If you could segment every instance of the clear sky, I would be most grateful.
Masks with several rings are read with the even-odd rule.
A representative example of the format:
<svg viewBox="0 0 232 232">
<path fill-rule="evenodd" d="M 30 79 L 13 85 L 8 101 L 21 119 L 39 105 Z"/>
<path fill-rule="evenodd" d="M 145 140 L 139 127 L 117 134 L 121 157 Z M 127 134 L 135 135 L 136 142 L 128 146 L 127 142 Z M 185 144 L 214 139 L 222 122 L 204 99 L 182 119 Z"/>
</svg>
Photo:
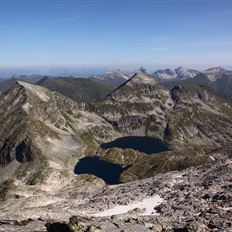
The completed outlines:
<svg viewBox="0 0 232 232">
<path fill-rule="evenodd" d="M 65 65 L 114 66 L 123 67 L 137 65 L 160 67 L 172 67 L 181 65 L 189 67 L 232 66 L 232 0 L 209 1 L 199 0 L 166 0 L 161 1 L 151 0 L 114 0 L 96 0 L 86 1 L 59 0 L 55 1 L 45 0 L 0 0 L 0 66 Z"/>
</svg>

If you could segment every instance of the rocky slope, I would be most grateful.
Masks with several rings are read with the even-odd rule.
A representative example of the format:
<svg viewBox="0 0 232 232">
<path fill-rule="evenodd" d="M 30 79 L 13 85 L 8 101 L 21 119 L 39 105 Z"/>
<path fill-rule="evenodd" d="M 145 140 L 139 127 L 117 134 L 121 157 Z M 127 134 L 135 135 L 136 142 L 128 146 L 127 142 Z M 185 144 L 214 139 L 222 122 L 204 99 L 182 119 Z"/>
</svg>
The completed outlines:
<svg viewBox="0 0 232 232">
<path fill-rule="evenodd" d="M 99 191 L 91 192 L 87 188 L 84 193 L 77 190 L 76 193 L 70 192 L 66 195 L 67 198 L 72 196 L 72 206 L 67 207 L 66 210 L 70 208 L 74 207 L 73 215 L 68 222 L 65 214 L 61 215 L 53 209 L 53 213 L 60 216 L 55 222 L 43 217 L 38 220 L 35 219 L 31 220 L 21 216 L 21 220 L 13 221 L 2 220 L 2 228 L 6 231 L 14 231 L 15 227 L 19 231 L 29 231 L 39 227 L 41 231 L 48 231 L 52 232 L 61 231 L 79 232 L 96 231 L 102 232 L 113 231 L 154 231 L 158 232 L 165 231 L 170 232 L 185 231 L 189 232 L 204 231 L 231 231 L 232 227 L 231 220 L 232 213 L 231 208 L 231 186 L 232 176 L 231 149 L 222 151 L 216 151 L 211 155 L 214 159 L 211 163 L 195 168 L 190 168 L 183 171 L 175 172 L 170 172 L 146 179 L 112 187 L 102 186 Z M 141 204 L 133 208 L 136 203 L 148 201 L 150 199 L 158 199 L 154 202 L 150 201 L 150 205 Z M 114 210 L 120 206 L 128 210 L 121 214 Z M 151 206 L 154 212 L 149 215 L 145 215 L 146 211 Z M 78 205 L 73 205 L 77 198 L 82 199 Z M 50 205 L 50 210 L 55 206 Z"/>
<path fill-rule="evenodd" d="M 0 148 L 1 180 L 6 180 L 13 177 L 19 179 L 28 184 L 34 184 L 48 180 L 51 174 L 64 176 L 68 173 L 73 173 L 73 169 L 76 162 L 83 154 L 88 144 L 94 145 L 115 137 L 117 136 L 111 125 L 106 122 L 95 114 L 87 112 L 82 106 L 67 98 L 39 86 L 32 85 L 22 82 L 18 82 L 15 86 L 1 93 L 0 108 L 1 127 L 0 134 Z"/>
<path fill-rule="evenodd" d="M 96 113 L 100 115 L 113 125 L 118 131 L 125 135 L 131 135 L 150 136 L 159 138 L 167 143 L 171 147 L 176 149 L 188 147 L 194 145 L 221 145 L 225 143 L 230 143 L 232 134 L 231 132 L 232 120 L 231 121 L 232 107 L 231 102 L 219 97 L 205 88 L 193 85 L 188 85 L 178 86 L 170 90 L 163 87 L 151 77 L 145 74 L 137 73 L 130 79 L 107 96 L 105 100 L 97 105 L 94 109 Z"/>
<path fill-rule="evenodd" d="M 166 126 L 166 116 L 168 111 L 169 113 L 172 108 L 174 103 L 167 89 L 163 88 L 151 77 L 145 74 L 141 73 L 137 73 L 131 78 L 126 82 L 113 91 L 110 95 L 108 95 L 104 101 L 100 103 L 95 107 L 95 111 L 100 115 L 107 120 L 119 131 L 123 134 L 128 135 L 141 135 L 139 136 L 148 135 L 158 137 L 162 137 L 164 131 Z"/>
<path fill-rule="evenodd" d="M 128 231 L 229 231 L 232 229 L 231 218 L 232 214 L 231 209 L 231 195 L 230 188 L 232 168 L 231 161 L 224 161 L 193 169 L 189 169 L 183 172 L 173 173 L 169 173 L 164 175 L 160 175 L 154 178 L 139 182 L 136 182 L 130 185 L 125 185 L 108 192 L 108 198 L 105 193 L 102 197 L 105 204 L 112 202 L 112 194 L 110 198 L 110 192 L 115 196 L 118 203 L 122 198 L 126 203 L 126 199 L 131 199 L 133 194 L 129 194 L 130 188 L 133 192 L 136 188 L 142 198 L 143 193 L 148 194 L 151 198 L 155 194 L 162 196 L 163 202 L 154 209 L 160 214 L 157 216 L 138 216 L 143 211 L 135 210 L 126 214 L 117 216 L 98 218 L 88 218 L 74 217 L 70 219 L 69 228 L 73 231 L 88 231 L 88 227 L 94 229 L 101 231 L 119 231 L 123 230 Z M 93 200 L 100 207 L 100 196 Z M 129 197 L 122 197 L 123 193 L 127 193 Z M 52 229 L 48 231 L 54 231 Z"/>
<path fill-rule="evenodd" d="M 4 231 L 31 231 L 36 230 L 45 231 L 46 222 L 48 231 L 156 231 L 196 231 L 199 227 L 203 231 L 230 231 L 231 201 L 230 187 L 232 172 L 231 166 L 232 110 L 231 102 L 216 95 L 205 88 L 193 85 L 182 85 L 169 90 L 162 86 L 152 77 L 143 73 L 137 73 L 105 98 L 103 102 L 93 105 L 79 104 L 57 93 L 42 87 L 21 82 L 0 94 L 0 228 Z M 98 156 L 100 160 L 120 165 L 123 169 L 119 180 L 127 183 L 116 185 L 108 185 L 101 179 L 89 174 L 74 175 L 74 168 L 77 161 L 85 156 Z M 158 137 L 170 150 L 152 156 L 132 149 L 109 148 L 105 150 L 98 145 L 129 135 Z M 69 224 L 67 221 L 71 215 L 78 215 L 71 219 Z"/>
</svg>

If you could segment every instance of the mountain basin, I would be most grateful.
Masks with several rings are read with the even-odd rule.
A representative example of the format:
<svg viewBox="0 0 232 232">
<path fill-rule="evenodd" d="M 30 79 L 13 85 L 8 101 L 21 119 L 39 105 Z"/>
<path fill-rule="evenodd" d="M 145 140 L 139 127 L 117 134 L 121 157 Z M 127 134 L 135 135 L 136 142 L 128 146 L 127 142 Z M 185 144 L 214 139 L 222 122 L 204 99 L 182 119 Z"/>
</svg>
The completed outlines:
<svg viewBox="0 0 232 232">
<path fill-rule="evenodd" d="M 126 168 L 121 167 L 120 165 L 111 163 L 103 160 L 101 160 L 97 157 L 93 156 L 94 157 L 85 157 L 79 160 L 75 167 L 74 171 L 76 175 L 83 174 L 91 174 L 96 176 L 104 180 L 108 184 L 120 184 L 119 179 L 120 175 Z M 145 136 L 141 137 L 137 136 L 129 136 L 125 137 L 122 137 L 110 142 L 99 145 L 103 149 L 108 149 L 116 147 L 124 149 L 129 148 L 151 155 L 157 153 L 167 151 L 169 150 L 167 146 L 159 139 Z"/>
</svg>

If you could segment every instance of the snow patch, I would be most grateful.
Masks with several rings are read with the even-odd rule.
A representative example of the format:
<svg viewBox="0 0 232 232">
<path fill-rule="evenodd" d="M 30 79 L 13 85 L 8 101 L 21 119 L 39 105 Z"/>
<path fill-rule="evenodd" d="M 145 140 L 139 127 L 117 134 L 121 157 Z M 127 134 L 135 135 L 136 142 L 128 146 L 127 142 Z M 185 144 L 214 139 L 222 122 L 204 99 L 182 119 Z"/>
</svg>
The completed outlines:
<svg viewBox="0 0 232 232">
<path fill-rule="evenodd" d="M 137 209 L 144 210 L 144 212 L 142 213 L 138 213 L 138 215 L 143 216 L 155 216 L 159 215 L 154 208 L 155 207 L 159 205 L 163 202 L 163 200 L 160 196 L 156 195 L 150 198 L 146 198 L 139 202 L 132 203 L 127 205 L 119 205 L 105 211 L 94 214 L 91 216 L 100 217 L 105 217 L 110 216 L 123 214 L 127 213 L 132 210 Z"/>
</svg>

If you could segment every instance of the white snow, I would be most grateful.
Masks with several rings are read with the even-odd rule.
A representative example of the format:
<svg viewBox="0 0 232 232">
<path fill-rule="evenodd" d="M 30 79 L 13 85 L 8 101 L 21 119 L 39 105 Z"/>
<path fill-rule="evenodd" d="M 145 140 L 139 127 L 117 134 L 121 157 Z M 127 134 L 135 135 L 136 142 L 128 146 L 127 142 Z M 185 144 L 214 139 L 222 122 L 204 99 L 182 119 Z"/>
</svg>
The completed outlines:
<svg viewBox="0 0 232 232">
<path fill-rule="evenodd" d="M 139 202 L 132 203 L 127 205 L 119 205 L 105 211 L 94 214 L 93 215 L 93 216 L 100 217 L 104 217 L 122 214 L 128 213 L 130 211 L 136 209 L 144 209 L 146 210 L 142 213 L 138 213 L 138 215 L 143 216 L 147 216 L 151 215 L 155 216 L 159 214 L 154 209 L 155 206 L 157 206 L 164 201 L 163 200 L 160 196 L 156 195 L 150 198 L 146 198 Z"/>
<path fill-rule="evenodd" d="M 186 69 L 182 67 L 179 67 L 175 69 L 167 69 L 159 70 L 154 73 L 158 78 L 163 79 L 169 80 L 178 78 L 179 79 L 187 79 L 195 77 L 199 72 L 195 70 L 187 69 Z"/>
</svg>

